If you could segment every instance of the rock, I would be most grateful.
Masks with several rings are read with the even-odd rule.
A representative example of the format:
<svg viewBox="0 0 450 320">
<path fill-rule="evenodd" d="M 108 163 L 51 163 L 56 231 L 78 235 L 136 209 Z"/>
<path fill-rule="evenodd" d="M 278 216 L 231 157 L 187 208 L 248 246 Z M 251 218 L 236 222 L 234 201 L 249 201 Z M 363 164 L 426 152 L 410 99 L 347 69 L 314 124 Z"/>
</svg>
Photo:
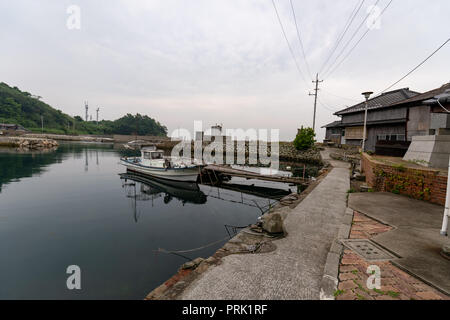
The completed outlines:
<svg viewBox="0 0 450 320">
<path fill-rule="evenodd" d="M 278 213 L 271 213 L 264 215 L 262 218 L 263 221 L 262 226 L 265 231 L 269 233 L 283 233 L 283 223 L 282 216 Z"/>
<path fill-rule="evenodd" d="M 186 269 L 193 269 L 197 267 L 198 265 L 204 261 L 204 259 L 199 257 L 191 261 L 184 263 L 181 267 L 181 269 L 185 270 Z"/>
<path fill-rule="evenodd" d="M 184 281 L 178 281 L 173 287 L 174 289 L 178 289 L 179 290 L 183 288 L 186 284 L 186 282 Z"/>
<path fill-rule="evenodd" d="M 210 265 L 208 263 L 204 262 L 201 263 L 196 267 L 195 272 L 200 273 L 202 273 L 208 269 Z"/>
<path fill-rule="evenodd" d="M 211 264 L 215 263 L 217 259 L 212 256 L 207 259 L 206 260 L 207 263 Z"/>
<path fill-rule="evenodd" d="M 446 245 L 444 245 L 442 249 L 442 251 L 443 255 L 449 258 L 450 258 L 450 244 Z"/>
</svg>

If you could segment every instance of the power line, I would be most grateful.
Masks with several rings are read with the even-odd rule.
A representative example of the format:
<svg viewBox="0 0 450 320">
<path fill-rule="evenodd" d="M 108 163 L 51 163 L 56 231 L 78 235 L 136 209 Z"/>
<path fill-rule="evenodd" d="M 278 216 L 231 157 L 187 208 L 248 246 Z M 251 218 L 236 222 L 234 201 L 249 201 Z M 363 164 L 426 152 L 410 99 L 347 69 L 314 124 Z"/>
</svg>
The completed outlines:
<svg viewBox="0 0 450 320">
<path fill-rule="evenodd" d="M 385 92 L 390 89 L 403 80 L 415 71 L 433 56 L 449 42 L 450 42 L 450 38 L 449 38 L 438 48 L 424 60 L 400 79 L 381 92 L 380 93 L 380 94 Z"/>
<path fill-rule="evenodd" d="M 347 21 L 343 32 L 338 39 L 335 45 L 330 54 L 320 69 L 319 73 L 321 73 L 328 62 L 335 52 L 348 30 L 351 25 L 356 17 L 357 14 L 360 10 L 365 0 L 362 0 L 358 8 L 358 2 L 357 2 L 355 7 L 352 12 Z"/>
<path fill-rule="evenodd" d="M 311 79 L 313 78 L 310 69 L 306 56 L 302 39 L 300 34 L 294 9 L 292 0 L 290 0 L 290 3 L 292 11 L 296 29 L 297 35 L 300 45 L 303 56 L 307 69 L 309 75 Z"/>
<path fill-rule="evenodd" d="M 329 111 L 334 112 L 336 112 L 340 109 L 336 109 L 329 106 L 322 101 L 321 102 L 320 98 L 318 98 L 318 101 L 320 105 Z"/>
<path fill-rule="evenodd" d="M 333 93 L 329 91 L 322 88 L 322 91 L 328 94 L 329 95 L 339 98 L 349 101 L 355 102 L 359 102 L 359 100 L 354 99 L 346 97 L 341 96 Z"/>
<path fill-rule="evenodd" d="M 373 6 L 372 10 L 368 13 L 364 19 L 357 28 L 351 37 L 344 46 L 340 52 L 336 57 L 334 60 L 328 67 L 323 74 L 327 74 L 333 67 L 334 65 L 342 55 L 344 53 L 348 46 L 354 38 L 358 33 L 364 24 L 371 15 L 373 12 L 373 11 L 379 2 L 381 0 L 377 0 Z"/>
<path fill-rule="evenodd" d="M 342 64 L 350 55 L 359 44 L 371 30 L 369 27 L 366 31 L 355 44 L 350 50 L 338 64 L 328 73 L 327 78 L 329 78 L 335 71 L 335 70 L 339 68 Z M 391 4 L 393 1 L 394 0 L 390 0 L 389 2 L 384 8 L 381 12 L 380 14 L 375 21 L 377 21 L 381 17 Z"/>
<path fill-rule="evenodd" d="M 307 86 L 309 86 L 303 74 L 295 57 L 295 55 L 291 46 L 288 39 L 286 34 L 277 9 L 275 4 L 274 0 L 272 0 L 272 3 L 275 10 L 276 15 L 282 31 L 284 37 L 288 46 L 290 52 L 295 63 L 297 69 L 303 80 Z"/>
</svg>

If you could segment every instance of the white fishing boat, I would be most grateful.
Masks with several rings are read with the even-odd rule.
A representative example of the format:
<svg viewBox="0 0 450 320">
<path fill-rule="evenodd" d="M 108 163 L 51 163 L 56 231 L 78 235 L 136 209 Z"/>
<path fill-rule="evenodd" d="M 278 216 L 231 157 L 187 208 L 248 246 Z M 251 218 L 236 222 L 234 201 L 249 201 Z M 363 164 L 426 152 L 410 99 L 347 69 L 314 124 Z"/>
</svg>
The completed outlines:
<svg viewBox="0 0 450 320">
<path fill-rule="evenodd" d="M 175 159 L 168 157 L 164 157 L 164 154 L 162 150 L 157 150 L 155 146 L 141 148 L 141 157 L 125 157 L 120 159 L 122 165 L 126 166 L 128 170 L 164 179 L 178 181 L 183 181 L 196 182 L 199 174 L 203 166 L 198 164 L 193 163 L 190 159 L 180 158 Z"/>
</svg>

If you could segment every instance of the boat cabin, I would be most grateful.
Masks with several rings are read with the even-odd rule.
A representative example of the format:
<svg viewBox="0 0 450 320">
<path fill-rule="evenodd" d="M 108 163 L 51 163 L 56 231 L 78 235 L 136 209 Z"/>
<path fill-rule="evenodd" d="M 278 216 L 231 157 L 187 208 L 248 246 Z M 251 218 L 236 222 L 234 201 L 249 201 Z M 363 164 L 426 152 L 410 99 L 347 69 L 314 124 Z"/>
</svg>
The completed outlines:
<svg viewBox="0 0 450 320">
<path fill-rule="evenodd" d="M 164 157 L 164 152 L 161 150 L 156 150 L 158 149 L 152 147 L 150 148 L 146 147 L 141 150 L 141 162 L 143 165 L 155 167 L 163 167 L 163 168 L 167 166 L 167 162 L 165 158 Z"/>
<path fill-rule="evenodd" d="M 141 151 L 143 160 L 144 159 L 151 159 L 149 160 L 163 159 L 163 151 L 159 150 L 154 150 L 156 151 Z"/>
</svg>

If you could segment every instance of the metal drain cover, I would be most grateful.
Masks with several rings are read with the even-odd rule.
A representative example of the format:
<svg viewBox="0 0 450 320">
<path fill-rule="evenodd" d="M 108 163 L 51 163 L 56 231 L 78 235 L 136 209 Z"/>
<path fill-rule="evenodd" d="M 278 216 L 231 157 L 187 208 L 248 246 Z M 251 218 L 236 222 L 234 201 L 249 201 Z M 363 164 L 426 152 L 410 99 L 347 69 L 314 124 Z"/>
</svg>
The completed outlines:
<svg viewBox="0 0 450 320">
<path fill-rule="evenodd" d="M 341 240 L 344 245 L 350 249 L 354 251 L 363 258 L 368 261 L 378 261 L 389 260 L 397 258 L 397 257 L 371 241 L 366 239 L 344 239 L 346 240 Z"/>
</svg>

